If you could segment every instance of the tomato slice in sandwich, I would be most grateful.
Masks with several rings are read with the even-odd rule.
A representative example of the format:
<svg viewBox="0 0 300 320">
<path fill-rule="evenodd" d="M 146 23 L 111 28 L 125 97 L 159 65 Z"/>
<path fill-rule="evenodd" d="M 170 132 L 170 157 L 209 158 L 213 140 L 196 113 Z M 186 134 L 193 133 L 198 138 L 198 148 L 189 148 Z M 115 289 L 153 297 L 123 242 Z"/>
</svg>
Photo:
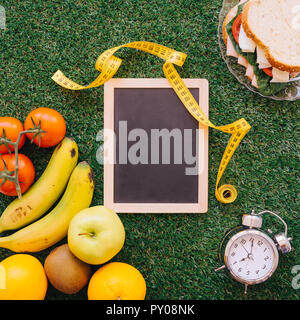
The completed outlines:
<svg viewBox="0 0 300 320">
<path fill-rule="evenodd" d="M 240 16 L 239 14 L 233 23 L 232 28 L 232 30 L 233 36 L 237 44 L 239 44 L 239 36 L 241 27 L 242 19 L 242 14 L 240 14 Z"/>
<path fill-rule="evenodd" d="M 268 76 L 273 77 L 272 67 L 268 67 L 270 68 L 264 68 L 262 69 Z"/>
</svg>

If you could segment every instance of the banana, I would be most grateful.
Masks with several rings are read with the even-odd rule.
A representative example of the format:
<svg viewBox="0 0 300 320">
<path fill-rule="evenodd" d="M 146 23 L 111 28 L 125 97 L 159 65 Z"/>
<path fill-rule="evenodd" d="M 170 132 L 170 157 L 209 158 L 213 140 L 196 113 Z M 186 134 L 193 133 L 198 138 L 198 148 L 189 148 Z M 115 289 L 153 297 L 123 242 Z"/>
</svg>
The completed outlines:
<svg viewBox="0 0 300 320">
<path fill-rule="evenodd" d="M 72 139 L 68 138 L 64 138 L 62 142 L 58 145 L 54 151 L 46 169 L 39 179 L 22 197 L 22 199 L 16 199 L 11 203 L 8 206 L 0 218 L 0 232 L 7 230 L 14 230 L 22 227 L 36 220 L 44 214 L 56 201 L 60 197 L 66 186 L 70 176 L 77 163 L 78 157 L 78 148 L 76 142 Z"/>
<path fill-rule="evenodd" d="M 75 214 L 84 209 L 89 207 L 92 200 L 94 188 L 93 176 L 92 171 L 87 162 L 80 162 L 74 170 L 70 178 L 68 185 L 64 194 L 57 206 L 49 213 L 41 219 L 22 229 L 6 237 L 0 237 L 0 247 L 6 248 L 16 252 L 37 252 L 45 249 L 53 245 L 62 239 L 67 235 L 69 223 Z"/>
</svg>

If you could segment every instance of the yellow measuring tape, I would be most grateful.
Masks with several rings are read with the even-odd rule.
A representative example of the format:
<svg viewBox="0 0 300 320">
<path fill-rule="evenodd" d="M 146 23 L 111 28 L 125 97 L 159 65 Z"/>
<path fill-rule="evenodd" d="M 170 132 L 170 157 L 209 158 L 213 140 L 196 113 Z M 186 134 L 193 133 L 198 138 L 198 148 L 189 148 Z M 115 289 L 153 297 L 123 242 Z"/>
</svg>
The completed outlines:
<svg viewBox="0 0 300 320">
<path fill-rule="evenodd" d="M 222 126 L 216 126 L 209 121 L 175 69 L 174 64 L 181 67 L 184 63 L 187 55 L 164 46 L 155 43 L 143 41 L 137 41 L 109 49 L 104 52 L 97 58 L 95 68 L 101 73 L 90 85 L 84 86 L 78 84 L 69 79 L 59 70 L 54 74 L 52 78 L 56 83 L 65 88 L 73 90 L 81 90 L 100 86 L 113 77 L 120 67 L 122 60 L 113 54 L 123 47 L 132 48 L 144 51 L 159 57 L 165 61 L 163 68 L 164 73 L 167 79 L 182 102 L 187 109 L 196 120 L 203 125 L 231 134 L 231 137 L 224 153 L 219 167 L 216 184 L 215 193 L 217 199 L 223 203 L 230 203 L 236 200 L 237 194 L 236 188 L 231 185 L 223 185 L 218 187 L 220 181 L 229 161 L 240 143 L 251 127 L 245 119 L 240 119 L 228 125 Z"/>
</svg>

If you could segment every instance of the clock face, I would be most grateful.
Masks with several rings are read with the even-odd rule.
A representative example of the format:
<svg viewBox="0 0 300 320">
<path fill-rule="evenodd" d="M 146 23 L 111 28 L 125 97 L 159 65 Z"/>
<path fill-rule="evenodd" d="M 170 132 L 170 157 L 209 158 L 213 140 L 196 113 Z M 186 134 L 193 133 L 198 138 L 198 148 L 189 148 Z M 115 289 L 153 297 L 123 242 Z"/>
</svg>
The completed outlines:
<svg viewBox="0 0 300 320">
<path fill-rule="evenodd" d="M 275 272 L 278 262 L 278 253 L 276 248 L 272 239 L 263 233 L 257 230 L 250 229 L 240 232 L 233 237 L 232 237 L 226 246 L 225 253 L 226 264 L 234 278 L 241 282 L 251 284 L 262 282 L 269 278 Z"/>
</svg>

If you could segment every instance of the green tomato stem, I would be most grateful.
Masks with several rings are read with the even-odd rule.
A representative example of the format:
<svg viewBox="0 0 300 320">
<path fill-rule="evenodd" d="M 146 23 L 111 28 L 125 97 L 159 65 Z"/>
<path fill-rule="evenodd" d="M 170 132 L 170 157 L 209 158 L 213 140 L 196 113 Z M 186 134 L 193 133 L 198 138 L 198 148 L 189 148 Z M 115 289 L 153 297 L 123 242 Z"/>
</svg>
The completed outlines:
<svg viewBox="0 0 300 320">
<path fill-rule="evenodd" d="M 3 135 L 0 139 L 0 145 L 4 144 L 7 148 L 9 150 L 9 154 L 11 155 L 11 151 L 9 147 L 10 144 L 14 147 L 15 159 L 15 168 L 13 172 L 10 172 L 7 170 L 5 162 L 4 163 L 5 168 L 4 171 L 0 172 L 0 179 L 2 179 L 1 185 L 2 184 L 3 184 L 7 181 L 11 181 L 15 183 L 15 185 L 17 193 L 19 199 L 22 199 L 22 196 L 21 189 L 18 177 L 19 171 L 19 167 L 18 163 L 19 161 L 18 156 L 19 158 L 19 152 L 18 147 L 21 139 L 23 135 L 28 133 L 32 133 L 34 134 L 33 139 L 31 140 L 31 144 L 36 136 L 40 137 L 39 138 L 39 145 L 40 147 L 41 137 L 41 133 L 45 133 L 47 132 L 41 129 L 41 124 L 37 125 L 37 127 L 34 123 L 34 128 L 26 130 L 20 132 L 16 141 L 14 142 L 7 138 L 6 137 L 5 131 L 3 129 Z"/>
</svg>

